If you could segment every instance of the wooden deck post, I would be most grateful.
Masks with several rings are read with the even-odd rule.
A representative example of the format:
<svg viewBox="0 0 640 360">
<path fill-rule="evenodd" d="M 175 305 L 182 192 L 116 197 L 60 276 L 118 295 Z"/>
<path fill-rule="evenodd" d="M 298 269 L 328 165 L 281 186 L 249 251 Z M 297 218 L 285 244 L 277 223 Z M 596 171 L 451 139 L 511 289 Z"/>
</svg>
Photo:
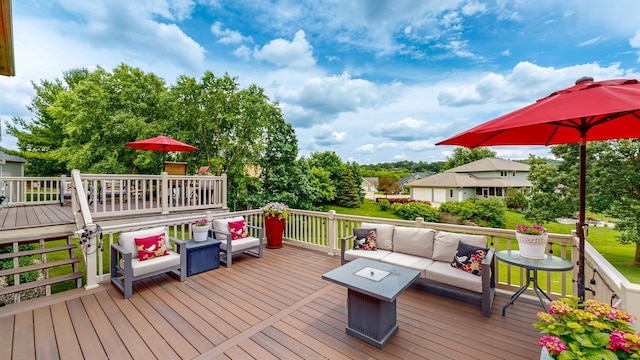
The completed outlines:
<svg viewBox="0 0 640 360">
<path fill-rule="evenodd" d="M 336 251 L 338 242 L 337 237 L 337 229 L 335 216 L 336 214 L 335 210 L 330 210 L 328 214 L 327 220 L 328 250 L 328 255 L 337 255 Z"/>
</svg>

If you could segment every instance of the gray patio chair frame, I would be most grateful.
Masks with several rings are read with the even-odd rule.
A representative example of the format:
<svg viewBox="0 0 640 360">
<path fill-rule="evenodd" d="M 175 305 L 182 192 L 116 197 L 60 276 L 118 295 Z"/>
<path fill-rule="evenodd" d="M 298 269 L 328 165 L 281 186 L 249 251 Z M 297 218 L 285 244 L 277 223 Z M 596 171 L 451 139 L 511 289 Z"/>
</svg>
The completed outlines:
<svg viewBox="0 0 640 360">
<path fill-rule="evenodd" d="M 186 241 L 176 239 L 169 236 L 169 244 L 174 243 L 177 245 L 177 251 L 169 250 L 167 251 L 180 253 L 180 264 L 176 266 L 171 266 L 155 271 L 136 276 L 133 276 L 132 261 L 132 254 L 130 251 L 119 244 L 112 244 L 110 255 L 110 271 L 111 281 L 123 294 L 125 299 L 131 298 L 133 290 L 133 282 L 142 279 L 165 273 L 169 273 L 180 278 L 181 283 L 186 280 L 187 272 L 187 260 Z M 120 267 L 120 259 L 124 260 L 124 267 Z"/>
<path fill-rule="evenodd" d="M 263 258 L 263 228 L 261 227 L 251 225 L 247 225 L 247 228 L 257 230 L 258 233 L 257 238 L 259 240 L 258 245 L 238 250 L 233 250 L 233 241 L 235 241 L 231 239 L 231 234 L 227 232 L 213 228 L 209 228 L 209 236 L 216 239 L 216 233 L 224 235 L 227 237 L 226 242 L 226 249 L 222 249 L 221 245 L 220 251 L 225 253 L 225 256 L 220 256 L 220 261 L 226 265 L 226 267 L 231 267 L 232 263 L 232 259 L 233 255 L 242 253 L 246 253 L 259 258 Z"/>
</svg>

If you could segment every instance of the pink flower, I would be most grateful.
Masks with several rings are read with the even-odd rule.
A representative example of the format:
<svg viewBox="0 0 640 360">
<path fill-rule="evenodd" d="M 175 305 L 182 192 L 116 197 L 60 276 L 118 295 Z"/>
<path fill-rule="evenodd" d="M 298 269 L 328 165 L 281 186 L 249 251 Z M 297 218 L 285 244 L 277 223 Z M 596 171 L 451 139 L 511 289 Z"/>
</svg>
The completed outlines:
<svg viewBox="0 0 640 360">
<path fill-rule="evenodd" d="M 543 335 L 539 341 L 539 345 L 546 347 L 549 352 L 559 354 L 563 351 L 567 350 L 566 344 L 559 338 L 555 336 Z"/>
</svg>

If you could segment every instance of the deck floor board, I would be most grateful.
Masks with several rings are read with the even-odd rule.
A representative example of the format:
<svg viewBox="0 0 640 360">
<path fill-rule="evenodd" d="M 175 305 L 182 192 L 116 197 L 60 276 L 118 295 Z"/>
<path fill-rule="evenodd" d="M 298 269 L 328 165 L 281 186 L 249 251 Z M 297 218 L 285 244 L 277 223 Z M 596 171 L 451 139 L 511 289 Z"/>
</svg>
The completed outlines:
<svg viewBox="0 0 640 360">
<path fill-rule="evenodd" d="M 263 259 L 239 255 L 231 268 L 224 267 L 190 277 L 183 284 L 173 276 L 160 275 L 134 283 L 134 293 L 130 299 L 123 299 L 121 293 L 108 282 L 90 291 L 79 289 L 51 296 L 46 300 L 36 299 L 0 307 L 0 359 L 58 358 L 65 359 L 93 358 L 144 359 L 384 359 L 539 359 L 538 331 L 531 326 L 541 308 L 538 302 L 526 297 L 520 299 L 508 309 L 506 316 L 501 315 L 502 306 L 509 300 L 509 294 L 497 292 L 491 318 L 484 318 L 478 305 L 427 292 L 416 287 L 407 288 L 397 299 L 399 330 L 382 350 L 345 333 L 347 293 L 345 288 L 321 279 L 323 273 L 339 266 L 339 258 L 322 253 L 287 245 L 281 249 L 267 249 Z"/>
</svg>

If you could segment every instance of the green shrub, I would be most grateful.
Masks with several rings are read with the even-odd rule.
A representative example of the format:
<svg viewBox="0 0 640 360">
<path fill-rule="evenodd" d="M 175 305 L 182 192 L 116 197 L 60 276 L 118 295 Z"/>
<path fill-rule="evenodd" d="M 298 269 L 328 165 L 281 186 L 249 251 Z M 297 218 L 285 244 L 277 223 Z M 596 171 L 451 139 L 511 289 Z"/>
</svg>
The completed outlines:
<svg viewBox="0 0 640 360">
<path fill-rule="evenodd" d="M 503 199 L 499 197 L 490 197 L 488 198 L 480 198 L 472 199 L 476 209 L 476 213 L 474 217 L 474 222 L 478 225 L 483 227 L 502 228 L 506 228 L 505 220 L 507 208 Z"/>
<path fill-rule="evenodd" d="M 457 215 L 460 220 L 472 220 L 477 213 L 476 205 L 472 202 L 467 200 L 462 202 L 445 202 L 440 205 L 440 211 L 446 212 L 455 215 Z"/>
<path fill-rule="evenodd" d="M 379 201 L 378 199 L 378 204 L 380 208 L 380 210 L 385 211 L 387 211 L 390 207 L 390 203 L 388 200 L 384 199 L 380 199 Z"/>
<path fill-rule="evenodd" d="M 408 220 L 413 220 L 418 217 L 422 217 L 426 222 L 438 222 L 439 220 L 438 211 L 427 204 L 416 202 L 412 202 L 407 204 L 395 203 L 391 206 L 391 210 L 402 218 Z"/>
</svg>

